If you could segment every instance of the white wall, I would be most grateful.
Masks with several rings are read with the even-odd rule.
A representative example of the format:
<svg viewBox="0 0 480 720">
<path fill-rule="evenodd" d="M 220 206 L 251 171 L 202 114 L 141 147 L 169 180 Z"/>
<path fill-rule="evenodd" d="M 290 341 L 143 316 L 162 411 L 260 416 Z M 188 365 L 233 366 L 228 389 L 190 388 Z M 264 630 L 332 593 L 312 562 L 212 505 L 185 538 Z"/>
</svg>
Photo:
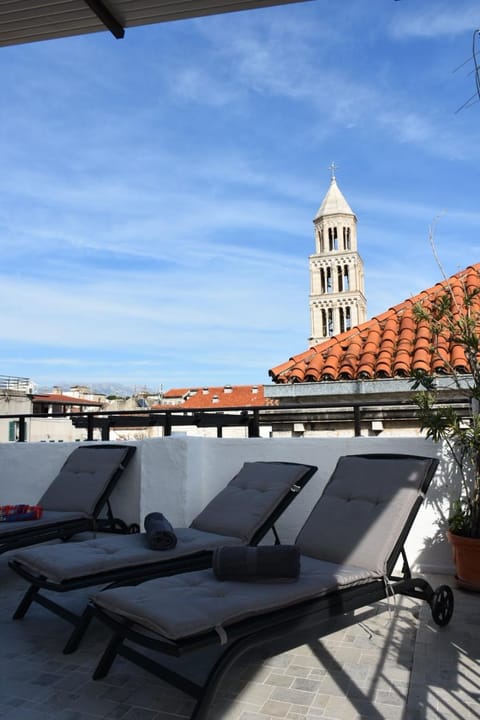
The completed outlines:
<svg viewBox="0 0 480 720">
<path fill-rule="evenodd" d="M 0 443 L 0 504 L 37 503 L 71 452 L 78 447 L 80 443 Z M 138 449 L 112 496 L 113 513 L 129 522 L 137 522 L 140 514 L 140 454 Z"/>
<path fill-rule="evenodd" d="M 52 441 L 59 441 L 72 442 L 86 439 L 87 433 L 85 429 L 75 428 L 69 418 L 54 417 L 53 415 L 46 418 L 38 418 L 34 417 L 27 420 L 27 438 L 29 442 Z"/>
<path fill-rule="evenodd" d="M 319 470 L 276 524 L 282 542 L 292 542 L 319 496 L 340 455 L 369 452 L 400 452 L 439 457 L 442 449 L 429 441 L 419 438 L 336 438 L 234 439 L 200 438 L 184 436 L 151 439 L 134 443 L 138 451 L 111 498 L 115 514 L 128 522 L 141 522 L 149 511 L 161 511 L 176 526 L 187 525 L 204 506 L 239 470 L 245 460 L 269 460 L 301 462 L 317 465 Z M 0 504 L 37 501 L 72 449 L 79 445 L 74 443 L 0 443 Z M 442 461 L 407 542 L 407 553 L 412 566 L 419 566 L 423 571 L 452 573 L 451 551 L 444 538 L 444 530 L 438 528 L 438 522 L 444 525 L 448 516 L 448 496 L 457 481 L 451 481 L 446 461 Z"/>
</svg>

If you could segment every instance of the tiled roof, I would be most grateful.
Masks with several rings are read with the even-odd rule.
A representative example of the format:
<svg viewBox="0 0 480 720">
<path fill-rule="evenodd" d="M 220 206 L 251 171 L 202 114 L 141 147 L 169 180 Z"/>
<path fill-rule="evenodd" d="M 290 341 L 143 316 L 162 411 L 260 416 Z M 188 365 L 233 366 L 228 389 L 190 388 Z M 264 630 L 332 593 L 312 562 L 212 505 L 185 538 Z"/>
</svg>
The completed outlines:
<svg viewBox="0 0 480 720">
<path fill-rule="evenodd" d="M 33 402 L 38 402 L 54 404 L 59 404 L 81 406 L 79 405 L 88 406 L 100 406 L 104 403 L 97 401 L 68 396 L 61 394 L 53 394 L 44 394 L 42 395 L 36 394 L 32 396 Z"/>
<path fill-rule="evenodd" d="M 177 407 L 184 409 L 192 408 L 196 409 L 211 408 L 260 406 L 272 403 L 264 398 L 264 385 L 226 385 L 228 386 L 182 389 L 173 389 L 165 392 L 164 398 L 184 398 L 184 400 L 174 404 L 172 403 L 155 405 L 152 409 L 157 409 L 164 408 L 173 409 Z"/>
<path fill-rule="evenodd" d="M 192 392 L 192 390 L 188 388 L 174 388 L 169 390 L 164 393 L 163 397 L 168 399 L 183 398 L 187 396 L 189 392 Z"/>
<path fill-rule="evenodd" d="M 450 374 L 452 368 L 459 372 L 468 372 L 468 366 L 463 349 L 459 344 L 449 343 L 440 336 L 435 353 L 431 352 L 433 341 L 431 330 L 425 321 L 416 322 L 412 308 L 418 303 L 427 308 L 449 288 L 458 299 L 459 313 L 464 312 L 462 300 L 464 287 L 468 292 L 477 291 L 474 301 L 474 309 L 479 318 L 478 329 L 480 334 L 480 263 L 477 263 L 394 307 L 364 323 L 319 344 L 271 369 L 269 373 L 275 383 L 318 382 L 332 380 L 360 380 L 380 378 L 409 377 L 415 370 L 433 374 Z"/>
</svg>

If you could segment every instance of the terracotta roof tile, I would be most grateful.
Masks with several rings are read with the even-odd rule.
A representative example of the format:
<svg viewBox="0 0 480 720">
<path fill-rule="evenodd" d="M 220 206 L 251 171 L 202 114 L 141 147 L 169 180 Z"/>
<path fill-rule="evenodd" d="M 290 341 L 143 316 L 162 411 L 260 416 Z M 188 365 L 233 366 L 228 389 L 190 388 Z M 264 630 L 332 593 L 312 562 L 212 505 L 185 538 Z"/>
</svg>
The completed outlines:
<svg viewBox="0 0 480 720">
<path fill-rule="evenodd" d="M 463 298 L 465 290 L 472 295 L 472 307 L 479 317 L 478 330 L 480 334 L 480 262 L 427 289 L 366 322 L 317 345 L 270 370 L 269 373 L 275 383 L 309 382 L 400 377 L 408 377 L 418 369 L 428 373 L 448 374 L 452 367 L 459 372 L 468 372 L 468 364 L 463 348 L 458 344 L 450 343 L 445 335 L 438 336 L 436 353 L 432 352 L 433 340 L 431 330 L 426 321 L 417 322 L 414 315 L 414 305 L 421 304 L 427 309 L 432 308 L 436 300 L 449 288 L 457 302 L 457 318 L 465 313 Z"/>
<path fill-rule="evenodd" d="M 265 401 L 263 385 L 250 385 L 238 386 L 240 385 L 184 389 L 176 389 L 165 392 L 164 397 L 169 398 L 184 398 L 177 403 L 159 404 L 154 405 L 151 409 L 165 409 L 174 410 L 175 408 L 184 409 L 197 409 L 216 408 L 220 409 L 228 407 L 237 407 L 260 406 L 267 404 Z"/>
<path fill-rule="evenodd" d="M 166 398 L 174 398 L 185 397 L 188 393 L 192 391 L 191 389 L 187 388 L 174 388 L 165 392 L 163 396 Z"/>
</svg>

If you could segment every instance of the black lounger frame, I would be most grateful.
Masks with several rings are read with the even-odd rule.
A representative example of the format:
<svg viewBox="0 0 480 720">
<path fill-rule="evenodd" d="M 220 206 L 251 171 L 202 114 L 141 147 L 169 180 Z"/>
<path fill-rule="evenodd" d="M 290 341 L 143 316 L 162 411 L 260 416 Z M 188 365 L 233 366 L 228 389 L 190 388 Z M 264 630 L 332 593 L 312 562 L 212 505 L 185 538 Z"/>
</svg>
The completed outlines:
<svg viewBox="0 0 480 720">
<path fill-rule="evenodd" d="M 110 588 L 119 585 L 136 584 L 147 580 L 211 567 L 213 550 L 209 550 L 168 560 L 161 559 L 156 563 L 114 569 L 77 578 L 60 583 L 54 583 L 43 577 L 35 575 L 13 559 L 8 565 L 19 575 L 30 583 L 12 618 L 22 619 L 34 601 L 75 626 L 63 650 L 65 654 L 75 652 L 90 623 L 92 616 L 88 606 L 80 616 L 46 596 L 41 594 L 41 590 L 53 591 L 61 593 L 82 588 L 102 585 Z M 319 468 L 312 465 L 289 491 L 266 520 L 255 532 L 249 544 L 253 546 L 257 545 L 271 529 L 274 534 L 276 544 L 281 543 L 274 524 Z"/>
<path fill-rule="evenodd" d="M 96 617 L 113 630 L 113 635 L 93 675 L 95 680 L 105 677 L 117 655 L 124 657 L 197 699 L 190 720 L 207 719 L 209 709 L 220 683 L 228 670 L 243 654 L 258 647 L 269 648 L 273 653 L 284 652 L 312 639 L 312 631 L 321 631 L 321 626 L 335 618 L 345 626 L 358 621 L 349 617 L 349 613 L 396 594 L 401 594 L 426 601 L 431 607 L 433 619 L 440 626 L 447 625 L 453 612 L 453 595 L 449 586 L 443 585 L 435 590 L 423 579 L 412 578 L 404 549 L 404 544 L 422 501 L 421 495 L 415 503 L 387 564 L 387 577 L 377 579 L 288 607 L 259 615 L 224 627 L 229 642 L 222 646 L 219 634 L 213 631 L 174 641 L 147 631 L 137 631 L 132 622 L 121 619 L 91 603 L 87 613 Z M 220 655 L 210 666 L 203 682 L 194 682 L 185 674 L 166 666 L 128 645 L 129 641 L 179 660 L 192 652 L 207 647 L 218 646 Z M 426 493 L 439 462 L 433 457 L 421 490 Z M 403 577 L 394 577 L 392 573 L 399 557 L 403 558 Z"/>
</svg>

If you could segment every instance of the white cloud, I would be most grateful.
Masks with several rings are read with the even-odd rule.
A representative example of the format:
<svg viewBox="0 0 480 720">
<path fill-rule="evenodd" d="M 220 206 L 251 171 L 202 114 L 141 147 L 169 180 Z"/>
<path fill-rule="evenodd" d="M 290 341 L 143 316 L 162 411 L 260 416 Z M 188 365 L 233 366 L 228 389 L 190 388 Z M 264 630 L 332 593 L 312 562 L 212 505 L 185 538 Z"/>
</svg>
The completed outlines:
<svg viewBox="0 0 480 720">
<path fill-rule="evenodd" d="M 471 33 L 480 26 L 480 14 L 477 2 L 467 2 L 460 0 L 453 2 L 437 2 L 424 9 L 414 2 L 412 10 L 405 7 L 403 14 L 399 11 L 390 26 L 391 33 L 398 38 L 434 38 Z"/>
</svg>

